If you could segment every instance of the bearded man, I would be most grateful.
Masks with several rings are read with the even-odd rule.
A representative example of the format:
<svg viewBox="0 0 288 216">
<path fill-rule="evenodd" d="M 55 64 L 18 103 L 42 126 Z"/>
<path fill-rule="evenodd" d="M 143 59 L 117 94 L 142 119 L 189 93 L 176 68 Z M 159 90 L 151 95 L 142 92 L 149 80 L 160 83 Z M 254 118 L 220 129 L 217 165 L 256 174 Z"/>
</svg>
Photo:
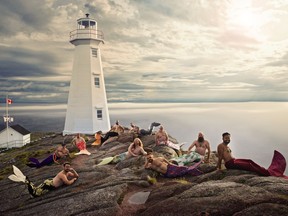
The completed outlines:
<svg viewBox="0 0 288 216">
<path fill-rule="evenodd" d="M 194 146 L 195 146 L 195 152 L 199 154 L 204 160 L 205 163 L 209 163 L 211 149 L 210 151 L 210 145 L 208 141 L 204 139 L 204 136 L 202 132 L 199 132 L 198 135 L 198 139 L 194 141 L 188 149 L 188 153 L 186 154 L 190 154 L 190 153 Z M 208 152 L 207 156 L 205 159 L 206 149 Z"/>
</svg>

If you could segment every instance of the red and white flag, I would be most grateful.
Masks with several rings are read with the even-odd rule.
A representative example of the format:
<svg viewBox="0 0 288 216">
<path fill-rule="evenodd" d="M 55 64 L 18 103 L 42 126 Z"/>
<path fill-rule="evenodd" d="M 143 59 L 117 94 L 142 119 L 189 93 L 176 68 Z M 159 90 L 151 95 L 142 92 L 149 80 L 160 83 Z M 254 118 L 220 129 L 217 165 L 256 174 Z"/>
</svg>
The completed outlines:
<svg viewBox="0 0 288 216">
<path fill-rule="evenodd" d="M 7 102 L 8 106 L 10 104 L 12 104 L 12 99 L 8 99 L 7 97 Z"/>
</svg>

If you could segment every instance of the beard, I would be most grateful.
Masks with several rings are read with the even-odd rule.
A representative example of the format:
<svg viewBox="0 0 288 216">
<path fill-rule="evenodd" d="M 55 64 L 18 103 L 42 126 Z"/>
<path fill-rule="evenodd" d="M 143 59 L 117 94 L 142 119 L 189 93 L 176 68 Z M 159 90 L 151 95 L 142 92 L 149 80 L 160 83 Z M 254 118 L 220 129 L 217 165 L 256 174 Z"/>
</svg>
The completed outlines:
<svg viewBox="0 0 288 216">
<path fill-rule="evenodd" d="M 230 143 L 230 139 L 229 141 L 224 141 L 224 144 L 228 145 Z"/>
<path fill-rule="evenodd" d="M 204 138 L 202 137 L 198 137 L 198 142 L 203 142 L 204 140 Z"/>
</svg>

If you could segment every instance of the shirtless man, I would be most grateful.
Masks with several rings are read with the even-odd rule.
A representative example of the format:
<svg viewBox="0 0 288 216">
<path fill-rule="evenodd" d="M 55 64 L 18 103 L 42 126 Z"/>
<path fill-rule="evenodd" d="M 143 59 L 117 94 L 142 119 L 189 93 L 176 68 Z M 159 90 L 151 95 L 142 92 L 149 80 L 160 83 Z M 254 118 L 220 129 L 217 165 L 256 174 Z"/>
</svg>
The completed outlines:
<svg viewBox="0 0 288 216">
<path fill-rule="evenodd" d="M 66 147 L 66 144 L 64 143 L 56 149 L 55 152 L 54 152 L 57 158 L 64 158 L 68 156 L 69 156 L 69 151 Z"/>
<path fill-rule="evenodd" d="M 112 126 L 110 130 L 106 133 L 102 140 L 102 144 L 108 144 L 106 143 L 113 141 L 111 140 L 116 140 L 119 135 L 123 134 L 125 130 L 124 131 L 124 127 L 119 124 L 119 120 L 117 120 L 115 124 L 115 125 Z M 110 138 L 113 137 L 112 139 L 109 139 Z M 108 141 L 107 141 L 108 139 L 110 140 Z"/>
<path fill-rule="evenodd" d="M 80 134 L 79 132 L 73 140 L 72 139 L 72 144 L 74 144 L 79 150 L 79 152 L 74 155 L 78 155 L 83 154 L 90 155 L 92 154 L 86 149 L 86 142 L 84 138 L 80 136 Z"/>
<path fill-rule="evenodd" d="M 232 156 L 231 151 L 231 150 L 228 145 L 230 142 L 230 133 L 226 132 L 222 134 L 222 138 L 223 142 L 219 144 L 217 148 L 218 158 L 217 169 L 221 170 L 222 159 L 225 163 L 225 167 L 228 169 L 237 169 L 249 171 L 258 173 L 259 175 L 266 176 L 276 176 L 288 178 L 283 175 L 286 167 L 285 157 L 279 152 L 274 150 L 274 154 L 272 162 L 269 168 L 265 170 L 265 168 L 260 166 L 253 161 L 249 159 L 236 159 Z"/>
<path fill-rule="evenodd" d="M 165 177 L 171 178 L 175 177 L 179 177 L 184 175 L 186 174 L 199 175 L 203 173 L 197 169 L 201 162 L 197 163 L 194 165 L 189 167 L 183 166 L 178 166 L 171 163 L 169 161 L 162 157 L 154 157 L 153 154 L 149 153 L 146 156 L 146 161 L 144 167 L 146 169 L 151 169 L 160 173 Z"/>
<path fill-rule="evenodd" d="M 133 142 L 133 144 L 132 142 L 128 148 L 128 151 L 126 155 L 126 158 L 135 157 L 141 155 L 145 155 L 148 153 L 144 150 L 142 141 L 138 138 L 135 138 Z"/>
<path fill-rule="evenodd" d="M 123 125 L 122 127 L 120 124 L 118 119 L 115 123 L 115 125 L 113 125 L 110 131 L 113 132 L 119 133 L 117 134 L 119 135 L 121 134 L 125 132 L 124 131 Z"/>
<path fill-rule="evenodd" d="M 129 158 L 136 157 L 140 155 L 147 155 L 147 152 L 144 150 L 142 141 L 138 138 L 135 138 L 133 142 L 129 145 L 128 150 L 127 152 L 124 152 L 115 156 L 111 162 L 112 163 L 119 163 L 119 162 Z"/>
<path fill-rule="evenodd" d="M 167 133 L 164 129 L 162 125 L 159 128 L 158 132 L 156 133 L 155 140 L 155 144 L 158 145 L 164 144 L 167 145 L 169 140 L 168 134 Z"/>
<path fill-rule="evenodd" d="M 205 158 L 206 150 L 208 150 L 208 154 L 206 159 L 204 161 L 205 163 L 209 163 L 211 149 L 210 151 L 210 145 L 208 141 L 204 139 L 204 137 L 203 133 L 199 132 L 198 137 L 198 139 L 194 141 L 188 149 L 187 155 L 188 154 L 189 154 L 194 146 L 196 147 L 195 150 L 196 153 L 200 154 L 203 159 Z"/>
<path fill-rule="evenodd" d="M 138 135 L 140 132 L 140 128 L 134 124 L 132 123 L 130 123 L 131 128 L 129 132 L 132 133 L 134 133 Z"/>
<path fill-rule="evenodd" d="M 54 153 L 50 155 L 46 158 L 40 162 L 39 161 L 38 159 L 34 158 L 29 158 L 29 163 L 26 164 L 27 166 L 32 167 L 39 168 L 44 166 L 53 164 L 54 163 L 58 163 L 59 165 L 59 160 L 67 157 L 68 155 L 69 157 L 69 151 L 66 147 L 66 144 L 64 143 L 60 145 L 62 146 L 57 147 L 57 148 Z"/>
<path fill-rule="evenodd" d="M 46 179 L 43 183 L 36 187 L 33 183 L 29 181 L 27 177 L 26 178 L 26 183 L 28 186 L 28 190 L 30 194 L 34 197 L 37 197 L 42 195 L 49 191 L 53 190 L 63 185 L 70 185 L 74 183 L 79 177 L 78 173 L 72 168 L 69 162 L 65 162 L 63 165 L 63 170 L 58 173 L 53 179 Z"/>
<path fill-rule="evenodd" d="M 131 129 L 130 127 L 129 133 L 133 134 L 133 138 L 135 138 L 139 137 L 140 133 L 140 128 L 139 127 L 132 123 L 130 123 Z"/>
</svg>

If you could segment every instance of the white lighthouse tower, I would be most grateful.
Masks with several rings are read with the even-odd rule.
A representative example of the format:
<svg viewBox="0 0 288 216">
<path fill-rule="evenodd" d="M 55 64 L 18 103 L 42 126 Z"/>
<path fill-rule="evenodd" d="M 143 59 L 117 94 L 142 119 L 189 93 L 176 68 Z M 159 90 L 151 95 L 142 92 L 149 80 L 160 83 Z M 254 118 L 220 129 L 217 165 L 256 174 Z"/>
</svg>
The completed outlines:
<svg viewBox="0 0 288 216">
<path fill-rule="evenodd" d="M 77 29 L 71 32 L 70 33 L 70 41 L 75 47 L 73 68 L 66 114 L 65 126 L 63 134 L 72 134 L 76 133 L 93 134 L 97 131 L 100 130 L 106 131 L 110 129 L 110 120 L 108 111 L 107 102 L 104 79 L 102 67 L 101 56 L 99 45 L 104 43 L 104 37 L 102 32 L 97 29 L 97 22 L 89 17 L 87 13 L 85 18 L 81 18 L 77 20 Z"/>
</svg>

